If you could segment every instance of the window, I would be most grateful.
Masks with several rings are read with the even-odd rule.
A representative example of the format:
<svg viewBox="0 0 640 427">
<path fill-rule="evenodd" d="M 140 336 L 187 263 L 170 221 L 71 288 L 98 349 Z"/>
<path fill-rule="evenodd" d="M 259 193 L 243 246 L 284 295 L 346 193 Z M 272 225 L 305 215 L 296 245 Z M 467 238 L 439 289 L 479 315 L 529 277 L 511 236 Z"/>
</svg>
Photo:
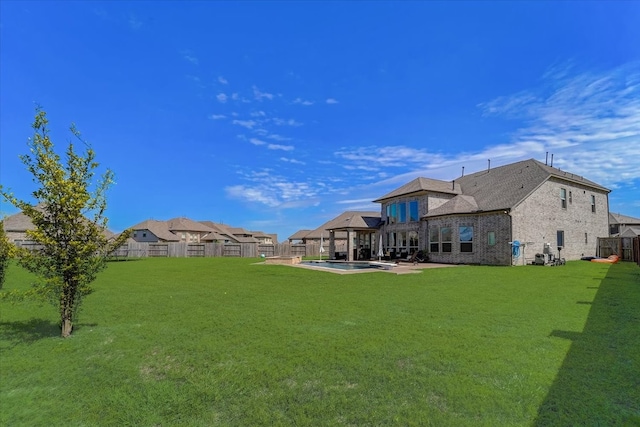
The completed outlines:
<svg viewBox="0 0 640 427">
<path fill-rule="evenodd" d="M 594 214 L 596 211 L 596 206 L 595 199 L 595 195 L 591 195 L 591 210 Z"/>
<path fill-rule="evenodd" d="M 469 226 L 460 226 L 459 229 L 460 248 L 460 252 L 473 252 L 473 227 Z"/>
<path fill-rule="evenodd" d="M 407 222 L 406 221 L 406 213 L 407 215 L 406 208 L 406 203 L 402 202 L 404 203 L 398 203 L 398 222 L 403 223 Z"/>
<path fill-rule="evenodd" d="M 436 253 L 439 252 L 439 231 L 438 227 L 433 226 L 429 228 L 429 244 L 430 252 Z"/>
<path fill-rule="evenodd" d="M 135 231 L 134 230 L 133 235 L 134 238 L 137 237 L 137 231 Z"/>
<path fill-rule="evenodd" d="M 146 232 L 143 232 L 143 237 L 142 235 L 143 238 L 147 236 Z"/>
<path fill-rule="evenodd" d="M 495 232 L 491 231 L 489 232 L 488 233 L 487 238 L 488 246 L 494 246 L 496 243 L 496 239 Z"/>
<path fill-rule="evenodd" d="M 415 222 L 419 221 L 418 204 L 418 202 L 414 200 L 409 202 L 409 221 L 414 222 Z"/>
<path fill-rule="evenodd" d="M 566 208 L 567 206 L 566 193 L 566 189 L 562 188 L 560 190 L 561 208 Z"/>
<path fill-rule="evenodd" d="M 588 244 L 588 233 L 585 232 L 584 234 L 585 244 Z"/>
<path fill-rule="evenodd" d="M 390 218 L 390 224 L 395 224 L 396 222 L 397 205 L 394 203 L 390 205 L 390 209 L 391 213 Z"/>
<path fill-rule="evenodd" d="M 418 233 L 415 231 L 409 231 L 408 234 L 408 246 L 409 252 L 410 254 L 417 251 L 418 249 L 419 244 L 418 239 Z"/>
<path fill-rule="evenodd" d="M 398 251 L 401 252 L 405 250 L 406 250 L 407 244 L 407 233 L 403 231 L 399 232 L 397 232 L 397 243 Z"/>
<path fill-rule="evenodd" d="M 557 246 L 560 247 L 564 247 L 564 231 L 562 230 L 558 230 L 557 233 Z"/>
<path fill-rule="evenodd" d="M 569 204 L 572 204 L 572 191 L 569 191 Z"/>
<path fill-rule="evenodd" d="M 387 205 L 386 208 L 386 223 L 387 225 L 390 224 L 391 212 L 391 205 Z"/>
<path fill-rule="evenodd" d="M 442 227 L 440 231 L 441 231 L 442 248 L 442 252 L 451 252 L 452 250 L 452 232 L 450 227 Z"/>
</svg>

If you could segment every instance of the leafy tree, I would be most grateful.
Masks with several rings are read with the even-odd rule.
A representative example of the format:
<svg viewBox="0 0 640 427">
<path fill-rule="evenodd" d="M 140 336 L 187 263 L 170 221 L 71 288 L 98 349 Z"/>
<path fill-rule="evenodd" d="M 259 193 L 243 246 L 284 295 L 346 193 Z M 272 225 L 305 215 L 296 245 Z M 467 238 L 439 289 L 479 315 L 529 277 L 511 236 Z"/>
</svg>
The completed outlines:
<svg viewBox="0 0 640 427">
<path fill-rule="evenodd" d="M 108 169 L 97 182 L 93 183 L 94 172 L 98 165 L 95 161 L 95 153 L 81 137 L 73 124 L 70 129 L 73 134 L 86 148 L 85 154 L 78 154 L 70 142 L 66 152 L 66 164 L 63 164 L 50 139 L 47 126 L 48 122 L 45 112 L 38 107 L 33 124 L 34 136 L 29 142 L 30 154 L 20 156 L 38 187 L 32 194 L 37 203 L 31 204 L 14 196 L 0 187 L 0 194 L 30 218 L 35 228 L 27 231 L 27 237 L 37 243 L 40 249 L 30 251 L 23 248 L 16 248 L 18 263 L 42 279 L 26 292 L 14 291 L 4 294 L 6 298 L 18 299 L 35 296 L 50 300 L 59 309 L 62 338 L 71 335 L 75 318 L 83 298 L 92 291 L 90 285 L 99 271 L 106 267 L 107 256 L 115 249 L 122 245 L 129 234 L 128 230 L 112 240 L 107 237 L 106 192 L 113 182 L 114 173 Z"/>
<path fill-rule="evenodd" d="M 0 220 L 0 289 L 2 289 L 5 279 L 5 273 L 8 266 L 9 261 L 12 255 L 13 249 L 12 251 L 13 245 L 9 241 L 6 235 L 4 228 L 3 222 Z"/>
</svg>

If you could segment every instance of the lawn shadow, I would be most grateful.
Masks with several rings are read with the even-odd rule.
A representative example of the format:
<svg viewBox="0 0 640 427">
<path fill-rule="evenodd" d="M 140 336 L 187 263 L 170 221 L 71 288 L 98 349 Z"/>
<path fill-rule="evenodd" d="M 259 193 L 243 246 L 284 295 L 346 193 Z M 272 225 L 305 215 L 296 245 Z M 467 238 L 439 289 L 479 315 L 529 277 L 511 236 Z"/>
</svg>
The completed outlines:
<svg viewBox="0 0 640 427">
<path fill-rule="evenodd" d="M 11 348 L 19 343 L 32 343 L 43 338 L 60 337 L 60 328 L 58 323 L 50 320 L 33 318 L 26 321 L 20 321 L 0 322 L 0 341 L 11 343 Z"/>
<path fill-rule="evenodd" d="M 640 319 L 640 273 L 634 265 L 611 265 L 594 298 L 583 332 L 575 332 L 556 330 L 551 332 L 550 336 L 573 341 L 570 348 L 546 397 L 539 410 L 533 426 L 576 425 L 640 425 Z M 580 305 L 586 302 L 578 301 Z"/>
</svg>

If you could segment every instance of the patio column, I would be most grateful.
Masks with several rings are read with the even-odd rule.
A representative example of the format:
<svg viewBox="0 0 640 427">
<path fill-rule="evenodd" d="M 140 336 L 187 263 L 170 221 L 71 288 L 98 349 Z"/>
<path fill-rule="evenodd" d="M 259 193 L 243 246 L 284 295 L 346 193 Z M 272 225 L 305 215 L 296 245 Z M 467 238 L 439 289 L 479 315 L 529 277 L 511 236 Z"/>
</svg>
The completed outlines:
<svg viewBox="0 0 640 427">
<path fill-rule="evenodd" d="M 348 229 L 347 232 L 347 260 L 350 261 L 355 261 L 354 254 L 355 245 L 354 242 L 356 234 L 355 233 L 352 229 Z"/>
<path fill-rule="evenodd" d="M 329 230 L 329 259 L 335 259 L 335 234 L 334 230 Z"/>
</svg>

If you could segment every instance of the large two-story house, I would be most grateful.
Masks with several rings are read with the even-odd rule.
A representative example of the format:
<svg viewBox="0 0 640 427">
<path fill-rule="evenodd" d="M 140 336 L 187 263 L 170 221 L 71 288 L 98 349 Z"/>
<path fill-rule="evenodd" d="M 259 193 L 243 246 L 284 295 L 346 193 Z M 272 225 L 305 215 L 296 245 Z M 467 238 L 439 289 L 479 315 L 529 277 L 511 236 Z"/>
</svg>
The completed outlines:
<svg viewBox="0 0 640 427">
<path fill-rule="evenodd" d="M 534 259 L 536 253 L 547 253 L 570 261 L 584 256 L 595 255 L 598 237 L 609 236 L 608 197 L 610 190 L 581 176 L 552 167 L 538 161 L 530 159 L 462 176 L 452 181 L 418 178 L 373 201 L 381 204 L 380 220 L 382 225 L 377 228 L 340 227 L 339 230 L 349 232 L 352 247 L 375 233 L 382 234 L 382 248 L 377 247 L 380 241 L 372 239 L 375 253 L 382 253 L 392 258 L 403 258 L 417 251 L 423 251 L 431 262 L 502 265 L 518 265 L 528 263 Z"/>
</svg>

